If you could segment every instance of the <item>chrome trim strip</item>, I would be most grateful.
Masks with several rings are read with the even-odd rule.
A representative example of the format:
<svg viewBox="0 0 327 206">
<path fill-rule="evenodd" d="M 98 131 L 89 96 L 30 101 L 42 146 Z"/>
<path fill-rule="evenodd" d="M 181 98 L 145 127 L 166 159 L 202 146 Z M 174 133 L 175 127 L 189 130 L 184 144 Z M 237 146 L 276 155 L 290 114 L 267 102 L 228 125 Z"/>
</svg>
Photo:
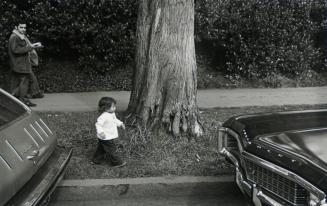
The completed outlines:
<svg viewBox="0 0 327 206">
<path fill-rule="evenodd" d="M 307 132 L 316 131 L 327 130 L 327 128 L 313 128 L 311 129 L 297 130 L 291 130 L 299 133 Z"/>
<path fill-rule="evenodd" d="M 229 158 L 238 169 L 240 166 L 238 160 L 225 148 L 224 148 L 220 151 L 220 155 L 221 154 Z"/>
<path fill-rule="evenodd" d="M 230 134 L 232 136 L 236 139 L 239 151 L 242 152 L 245 150 L 243 148 L 238 134 L 232 130 L 228 128 L 223 127 L 219 129 L 219 137 L 218 141 L 222 143 L 219 143 L 219 146 L 221 146 L 221 148 L 217 148 L 221 150 L 221 149 L 226 147 L 227 146 L 226 143 L 227 143 L 225 138 L 226 133 Z M 223 133 L 225 134 L 222 134 Z"/>
<path fill-rule="evenodd" d="M 26 105 L 18 99 L 4 90 L 0 88 L 0 92 L 4 93 L 4 94 L 14 100 L 18 103 L 23 106 L 25 110 L 29 113 L 31 113 L 31 109 Z"/>
<path fill-rule="evenodd" d="M 42 141 L 43 142 L 45 143 L 45 140 L 43 138 L 38 132 L 32 124 L 30 124 L 30 126 L 34 131 L 37 135 Z"/>
<path fill-rule="evenodd" d="M 0 160 L 2 160 L 2 161 L 6 166 L 9 170 L 12 170 L 12 168 L 6 160 L 0 155 Z"/>
<path fill-rule="evenodd" d="M 242 155 L 244 157 L 266 168 L 267 169 L 272 171 L 286 178 L 295 182 L 303 187 L 307 190 L 311 192 L 315 195 L 321 200 L 325 199 L 327 197 L 326 196 L 323 191 L 322 191 L 306 180 L 292 172 L 271 163 L 258 157 L 247 152 L 243 152 Z"/>
<path fill-rule="evenodd" d="M 252 117 L 263 116 L 263 117 L 275 115 L 286 115 L 293 114 L 314 113 L 323 112 L 327 112 L 327 109 L 311 109 L 313 110 L 308 110 L 294 111 L 290 111 L 274 112 L 261 113 L 253 114 L 241 115 L 236 117 L 235 120 L 238 120 Z"/>
<path fill-rule="evenodd" d="M 3 93 L 4 94 L 19 104 L 24 108 L 25 112 L 17 117 L 17 118 L 12 121 L 1 126 L 0 125 L 0 129 L 9 127 L 10 126 L 26 117 L 26 116 L 31 115 L 32 111 L 29 107 L 28 107 L 15 97 L 8 93 L 2 89 L 0 87 L 0 93 Z"/>
<path fill-rule="evenodd" d="M 254 195 L 261 201 L 267 203 L 272 206 L 283 206 L 283 205 L 279 203 L 270 197 L 265 194 L 264 193 L 263 191 L 255 187 L 254 186 L 254 190 L 253 195 Z"/>
<path fill-rule="evenodd" d="M 22 161 L 23 161 L 23 159 L 19 154 L 12 144 L 7 140 L 5 140 L 6 143 L 9 147 L 16 155 L 18 158 L 19 159 Z"/>
<path fill-rule="evenodd" d="M 46 136 L 47 138 L 48 136 L 48 135 L 45 131 L 36 120 L 35 122 L 37 125 L 42 131 Z"/>
<path fill-rule="evenodd" d="M 250 197 L 252 189 L 252 185 L 251 185 L 246 181 L 244 180 L 245 174 L 244 176 L 243 172 L 240 170 L 241 169 L 236 167 L 235 170 L 236 170 L 235 175 L 235 180 L 239 188 L 244 195 L 249 195 Z"/>
<path fill-rule="evenodd" d="M 39 145 L 35 139 L 33 137 L 28 131 L 25 127 L 24 129 L 25 133 L 28 134 L 28 135 L 36 145 L 38 148 L 39 146 Z"/>
<path fill-rule="evenodd" d="M 236 182 L 239 184 L 237 184 L 242 193 L 246 195 L 251 195 L 251 191 L 252 187 L 246 180 L 245 182 L 245 175 L 242 171 L 239 165 L 239 163 L 237 159 L 234 155 L 230 153 L 227 149 L 223 148 L 219 153 L 230 159 L 233 163 L 235 167 L 236 171 Z"/>
<path fill-rule="evenodd" d="M 45 126 L 50 133 L 53 134 L 51 130 L 44 122 L 40 117 L 40 119 L 41 123 Z"/>
</svg>

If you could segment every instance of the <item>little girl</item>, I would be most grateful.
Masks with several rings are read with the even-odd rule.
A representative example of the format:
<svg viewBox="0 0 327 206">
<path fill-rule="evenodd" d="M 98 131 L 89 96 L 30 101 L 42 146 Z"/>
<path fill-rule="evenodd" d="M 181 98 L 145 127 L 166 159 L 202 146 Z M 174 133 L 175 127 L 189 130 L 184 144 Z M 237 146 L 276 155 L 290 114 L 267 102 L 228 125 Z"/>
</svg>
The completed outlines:
<svg viewBox="0 0 327 206">
<path fill-rule="evenodd" d="M 116 108 L 116 102 L 113 98 L 109 97 L 102 97 L 98 104 L 99 109 L 98 109 L 101 114 L 97 119 L 97 121 L 95 125 L 97 134 L 98 141 L 98 145 L 95 153 L 92 159 L 91 164 L 100 164 L 105 157 L 106 154 L 112 165 L 116 167 L 121 167 L 127 164 L 126 162 L 121 160 L 116 151 L 116 145 L 115 141 L 118 137 L 118 131 L 117 127 L 121 127 L 125 129 L 124 123 L 117 119 L 115 114 Z"/>
</svg>

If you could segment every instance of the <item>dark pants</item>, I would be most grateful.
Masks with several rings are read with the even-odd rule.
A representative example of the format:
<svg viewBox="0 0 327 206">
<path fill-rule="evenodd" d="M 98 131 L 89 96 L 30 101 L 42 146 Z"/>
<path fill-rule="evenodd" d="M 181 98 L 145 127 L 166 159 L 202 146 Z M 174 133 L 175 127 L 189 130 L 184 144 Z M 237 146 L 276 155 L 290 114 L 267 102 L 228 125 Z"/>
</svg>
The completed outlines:
<svg viewBox="0 0 327 206">
<path fill-rule="evenodd" d="M 30 73 L 23 73 L 11 72 L 10 90 L 13 95 L 20 98 L 25 98 L 27 95 L 28 94 L 34 95 L 40 93 L 40 90 L 38 82 L 36 77 L 33 71 Z"/>
<path fill-rule="evenodd" d="M 108 159 L 111 163 L 113 166 L 122 164 L 122 160 L 120 158 L 117 153 L 117 146 L 115 142 L 115 140 L 102 140 L 98 139 L 98 145 L 95 153 L 93 157 L 92 161 L 96 163 L 100 163 L 102 159 Z"/>
<path fill-rule="evenodd" d="M 17 97 L 22 99 L 25 98 L 28 92 L 29 86 L 29 78 L 30 74 L 28 73 L 23 73 L 11 72 L 10 84 L 10 88 L 11 94 Z"/>
<path fill-rule="evenodd" d="M 32 95 L 36 95 L 36 94 L 40 93 L 40 90 L 38 81 L 33 71 L 29 74 L 29 88 L 28 93 Z"/>
</svg>

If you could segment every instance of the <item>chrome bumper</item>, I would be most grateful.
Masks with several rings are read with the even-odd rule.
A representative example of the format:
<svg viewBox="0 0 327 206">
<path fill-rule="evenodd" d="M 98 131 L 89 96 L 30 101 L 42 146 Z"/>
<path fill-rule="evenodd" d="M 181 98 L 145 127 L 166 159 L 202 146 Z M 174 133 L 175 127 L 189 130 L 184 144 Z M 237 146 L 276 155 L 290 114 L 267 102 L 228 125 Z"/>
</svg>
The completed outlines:
<svg viewBox="0 0 327 206">
<path fill-rule="evenodd" d="M 309 191 L 313 193 L 319 197 L 320 202 L 315 205 L 320 206 L 327 206 L 325 194 L 320 190 L 312 185 L 304 179 L 291 172 L 265 161 L 259 158 L 253 156 L 244 151 L 241 145 L 239 137 L 235 132 L 227 128 L 223 128 L 219 130 L 218 147 L 219 153 L 226 157 L 230 161 L 232 162 L 235 167 L 236 173 L 236 182 L 242 193 L 252 198 L 252 202 L 253 202 L 255 206 L 262 206 L 264 202 L 264 204 L 272 206 L 284 206 L 272 198 L 262 190 L 256 185 L 246 179 L 246 175 L 242 168 L 240 163 L 238 159 L 226 148 L 226 144 L 225 135 L 228 133 L 233 136 L 237 140 L 239 152 L 245 155 L 252 156 L 252 158 L 256 158 L 256 162 L 269 168 L 274 170 L 274 172 L 279 173 L 286 176 L 296 182 L 300 184 Z"/>
<path fill-rule="evenodd" d="M 47 161 L 29 181 L 25 185 L 17 194 L 6 203 L 6 206 L 36 206 L 41 204 L 47 201 L 47 200 L 63 177 L 68 164 L 72 155 L 72 149 L 67 153 L 62 153 L 57 150 L 56 149 Z"/>
<path fill-rule="evenodd" d="M 226 148 L 224 148 L 219 152 L 227 158 L 234 164 L 236 172 L 235 180 L 239 188 L 242 192 L 244 194 L 250 197 L 252 197 L 252 202 L 253 202 L 255 206 L 262 206 L 262 202 L 263 203 L 273 206 L 284 206 L 271 198 L 267 195 L 259 188 L 258 189 L 256 185 L 249 182 L 245 180 L 245 175 L 239 165 L 237 158 L 232 155 Z"/>
</svg>

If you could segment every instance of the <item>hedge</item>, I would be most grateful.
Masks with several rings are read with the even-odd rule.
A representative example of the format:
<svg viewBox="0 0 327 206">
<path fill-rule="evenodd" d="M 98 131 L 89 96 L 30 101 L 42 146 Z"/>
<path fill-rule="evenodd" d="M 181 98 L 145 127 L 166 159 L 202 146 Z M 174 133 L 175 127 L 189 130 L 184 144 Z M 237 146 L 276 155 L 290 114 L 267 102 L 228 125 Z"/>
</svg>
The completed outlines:
<svg viewBox="0 0 327 206">
<path fill-rule="evenodd" d="M 137 6 L 135 0 L 50 0 L 15 0 L 11 1 L 1 1 L 0 6 L 1 10 L 0 13 L 5 14 L 1 20 L 1 33 L 0 40 L 1 44 L 0 53 L 0 57 L 1 61 L 6 61 L 7 57 L 7 41 L 12 29 L 17 21 L 25 21 L 28 25 L 28 34 L 34 39 L 42 42 L 45 46 L 44 51 L 42 53 L 44 57 L 59 59 L 78 59 L 80 63 L 80 68 L 85 69 L 89 72 L 105 72 L 132 60 L 134 51 L 134 34 L 136 23 L 136 10 Z"/>
<path fill-rule="evenodd" d="M 241 76 L 251 78 L 263 78 L 273 74 L 296 75 L 304 71 L 313 69 L 317 70 L 322 69 L 326 55 L 323 55 L 322 43 L 326 41 L 324 35 L 317 35 L 323 31 L 323 22 L 326 22 L 326 6 L 324 0 L 195 0 L 195 32 L 198 54 L 201 47 L 207 48 L 206 55 L 212 57 L 216 66 L 220 71 L 234 77 Z M 80 71 L 102 74 L 133 61 L 135 42 L 135 32 L 137 13 L 137 0 L 5 0 L 0 2 L 1 21 L 0 26 L 0 60 L 3 65 L 8 61 L 7 50 L 8 38 L 18 19 L 23 19 L 28 25 L 28 33 L 33 40 L 41 41 L 45 46 L 41 56 L 46 59 L 78 59 Z"/>
<path fill-rule="evenodd" d="M 325 17 L 323 15 L 326 8 L 323 1 L 298 0 L 206 0 L 204 1 L 197 1 L 198 12 L 196 13 L 197 39 L 199 42 L 204 41 L 208 41 L 212 43 L 218 51 L 223 52 L 225 57 L 224 62 L 225 70 L 235 77 L 240 76 L 244 76 L 250 78 L 263 78 L 275 74 L 297 75 L 306 70 L 313 69 L 321 69 L 322 55 L 321 48 L 315 46 L 313 37 L 321 28 L 321 23 Z M 313 20 L 312 15 L 314 12 L 320 17 Z"/>
</svg>

